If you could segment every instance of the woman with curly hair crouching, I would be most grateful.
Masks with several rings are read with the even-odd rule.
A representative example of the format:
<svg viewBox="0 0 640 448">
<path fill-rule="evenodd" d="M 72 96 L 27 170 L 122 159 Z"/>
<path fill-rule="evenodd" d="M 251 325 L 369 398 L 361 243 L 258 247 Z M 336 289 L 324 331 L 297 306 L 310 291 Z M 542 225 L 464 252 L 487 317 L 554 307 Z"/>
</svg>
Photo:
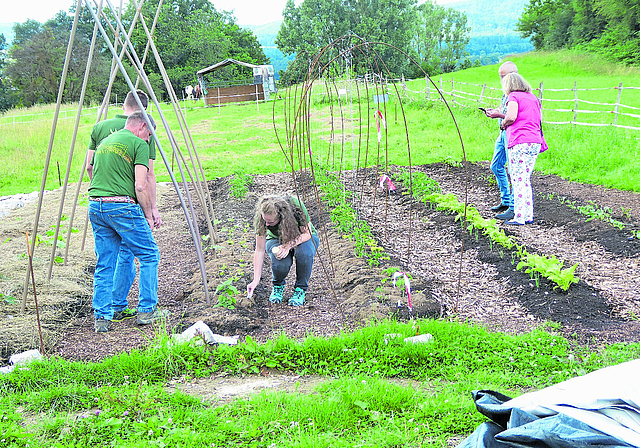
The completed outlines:
<svg viewBox="0 0 640 448">
<path fill-rule="evenodd" d="M 261 197 L 257 203 L 254 219 L 254 224 L 256 235 L 256 246 L 253 259 L 254 269 L 253 281 L 247 285 L 247 297 L 251 297 L 261 278 L 264 261 L 265 252 L 270 255 L 273 287 L 269 299 L 270 303 L 282 303 L 286 277 L 295 259 L 296 269 L 296 281 L 294 287 L 294 292 L 288 303 L 293 306 L 300 306 L 304 304 L 306 291 L 319 241 L 316 231 L 310 220 L 309 214 L 304 204 L 296 197 L 288 195 L 274 195 Z"/>
</svg>

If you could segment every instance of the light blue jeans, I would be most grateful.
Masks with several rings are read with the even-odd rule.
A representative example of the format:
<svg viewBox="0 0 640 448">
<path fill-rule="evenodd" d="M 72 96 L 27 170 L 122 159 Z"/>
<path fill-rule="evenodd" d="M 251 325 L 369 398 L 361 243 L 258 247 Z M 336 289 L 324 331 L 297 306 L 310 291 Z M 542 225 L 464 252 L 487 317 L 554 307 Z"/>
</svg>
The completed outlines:
<svg viewBox="0 0 640 448">
<path fill-rule="evenodd" d="M 134 256 L 130 249 L 123 243 L 120 247 L 118 254 L 117 261 L 114 274 L 112 296 L 114 313 L 128 308 L 128 304 L 127 297 L 136 276 L 136 267 L 134 263 Z"/>
<path fill-rule="evenodd" d="M 272 248 L 280 245 L 279 239 L 270 239 L 266 241 L 266 251 L 270 256 L 272 268 L 272 280 L 274 286 L 284 285 L 287 276 L 293 263 L 294 256 L 296 260 L 296 281 L 294 287 L 298 287 L 306 291 L 308 287 L 308 282 L 311 275 L 316 248 L 319 244 L 319 239 L 317 235 L 312 235 L 312 240 L 306 241 L 290 251 L 286 258 L 278 260 L 272 250 Z"/>
<path fill-rule="evenodd" d="M 513 209 L 514 204 L 513 199 L 513 195 L 510 189 L 509 180 L 504 166 L 508 163 L 507 150 L 507 138 L 506 131 L 501 131 L 495 143 L 495 148 L 491 164 L 491 169 L 496 178 L 501 195 L 501 203 Z"/>
<path fill-rule="evenodd" d="M 138 312 L 150 312 L 155 309 L 157 302 L 159 251 L 151 230 L 139 205 L 135 204 L 123 203 L 97 202 L 89 201 L 89 217 L 92 225 L 95 249 L 97 260 L 94 275 L 93 305 L 95 318 L 103 318 L 111 321 L 114 312 L 113 303 L 114 274 L 121 245 L 125 246 L 135 256 L 140 259 L 140 294 L 138 308 Z"/>
</svg>

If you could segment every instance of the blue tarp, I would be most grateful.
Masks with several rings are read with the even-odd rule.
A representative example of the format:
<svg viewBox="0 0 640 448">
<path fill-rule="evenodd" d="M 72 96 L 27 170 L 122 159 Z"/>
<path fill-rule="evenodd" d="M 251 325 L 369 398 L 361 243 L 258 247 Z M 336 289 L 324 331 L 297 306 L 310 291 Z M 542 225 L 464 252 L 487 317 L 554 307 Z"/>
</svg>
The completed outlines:
<svg viewBox="0 0 640 448">
<path fill-rule="evenodd" d="M 514 399 L 495 391 L 481 390 L 472 393 L 477 410 L 491 420 L 478 427 L 474 433 L 460 444 L 457 448 L 579 448 L 602 447 L 640 447 L 640 359 L 602 369 Z"/>
</svg>

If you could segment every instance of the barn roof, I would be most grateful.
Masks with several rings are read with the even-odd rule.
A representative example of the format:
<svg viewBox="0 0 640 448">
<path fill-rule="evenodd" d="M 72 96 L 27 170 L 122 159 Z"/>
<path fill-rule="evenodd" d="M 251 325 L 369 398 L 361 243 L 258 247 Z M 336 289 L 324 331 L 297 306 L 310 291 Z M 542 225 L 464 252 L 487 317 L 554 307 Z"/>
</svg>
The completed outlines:
<svg viewBox="0 0 640 448">
<path fill-rule="evenodd" d="M 206 68 L 202 69 L 197 72 L 197 75 L 202 75 L 222 68 L 231 64 L 235 64 L 244 66 L 250 68 L 256 68 L 261 66 L 257 65 L 243 62 L 233 59 L 229 58 Z"/>
</svg>

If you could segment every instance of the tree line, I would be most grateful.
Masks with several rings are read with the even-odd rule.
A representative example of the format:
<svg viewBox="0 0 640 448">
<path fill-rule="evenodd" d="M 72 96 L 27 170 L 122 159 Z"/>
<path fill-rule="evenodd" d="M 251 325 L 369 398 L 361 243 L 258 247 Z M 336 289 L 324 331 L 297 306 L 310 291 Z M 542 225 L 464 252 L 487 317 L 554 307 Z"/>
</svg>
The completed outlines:
<svg viewBox="0 0 640 448">
<path fill-rule="evenodd" d="M 232 58 L 255 64 L 264 64 L 268 62 L 260 45 L 253 33 L 238 26 L 232 14 L 217 10 L 209 0 L 173 0 L 163 2 L 154 34 L 154 42 L 161 56 L 173 89 L 179 92 L 186 86 L 195 84 L 198 70 L 227 58 Z M 73 5 L 69 13 L 61 11 L 51 19 L 43 23 L 32 20 L 14 24 L 14 41 L 8 46 L 4 37 L 0 33 L 0 111 L 15 107 L 24 107 L 55 102 L 64 62 L 75 10 Z M 63 96 L 63 102 L 78 101 L 93 33 L 94 21 L 89 11 L 84 7 L 80 15 Z M 85 98 L 88 104 L 101 102 L 106 91 L 112 63 L 112 55 L 100 34 L 96 44 Z M 146 60 L 145 69 L 154 90 L 159 97 L 166 97 L 166 90 L 158 66 L 151 52 Z M 143 28 L 138 24 L 130 39 L 140 58 L 148 41 Z M 146 0 L 141 11 L 150 29 L 160 0 Z M 123 76 L 118 74 L 111 92 L 122 99 L 129 90 Z M 135 15 L 134 6 L 130 3 L 120 17 L 127 31 Z M 229 79 L 248 76 L 234 68 L 218 75 Z M 136 71 L 125 56 L 123 63 L 130 77 L 136 80 Z M 110 11 L 105 10 L 111 24 L 116 24 Z M 102 24 L 109 31 L 107 22 L 103 19 Z"/>
<path fill-rule="evenodd" d="M 640 0 L 530 0 L 516 27 L 523 38 L 530 38 L 536 50 L 547 49 L 576 48 L 598 53 L 630 65 L 640 65 Z"/>
<path fill-rule="evenodd" d="M 293 0 L 288 0 L 283 15 L 283 19 L 275 44 L 285 56 L 312 55 L 326 45 L 345 35 L 356 36 L 364 42 L 383 42 L 387 45 L 379 50 L 379 55 L 392 75 L 421 76 L 423 70 L 432 75 L 474 65 L 465 48 L 469 41 L 470 30 L 465 13 L 437 5 L 431 0 L 419 5 L 416 0 L 305 0 L 297 7 Z M 239 27 L 232 13 L 217 10 L 209 0 L 172 0 L 163 2 L 153 38 L 176 92 L 196 81 L 195 75 L 198 70 L 228 58 L 255 64 L 270 63 L 255 35 L 249 30 Z M 0 110 L 55 102 L 74 14 L 75 6 L 68 12 L 61 11 L 45 23 L 29 20 L 14 25 L 14 39 L 10 46 L 0 33 Z M 84 7 L 80 17 L 63 97 L 64 102 L 76 101 L 81 88 L 94 25 L 91 14 Z M 87 103 L 99 103 L 105 94 L 113 57 L 100 37 L 93 57 L 86 97 Z M 145 69 L 156 94 L 162 97 L 166 94 L 159 68 L 151 55 L 147 60 Z M 216 82 L 251 77 L 243 67 L 230 66 L 220 73 L 216 72 Z M 150 28 L 160 0 L 146 0 L 141 12 Z M 142 27 L 137 25 L 131 39 L 139 55 L 143 53 L 147 40 Z M 120 96 L 128 91 L 124 78 L 118 74 L 112 92 Z M 131 1 L 121 16 L 127 30 L 134 17 L 135 11 Z M 308 69 L 308 58 L 296 58 L 303 65 L 290 67 L 291 79 Z M 135 79 L 135 69 L 125 59 L 124 64 L 130 76 Z M 370 71 L 368 66 L 354 68 L 361 73 Z"/>
</svg>

